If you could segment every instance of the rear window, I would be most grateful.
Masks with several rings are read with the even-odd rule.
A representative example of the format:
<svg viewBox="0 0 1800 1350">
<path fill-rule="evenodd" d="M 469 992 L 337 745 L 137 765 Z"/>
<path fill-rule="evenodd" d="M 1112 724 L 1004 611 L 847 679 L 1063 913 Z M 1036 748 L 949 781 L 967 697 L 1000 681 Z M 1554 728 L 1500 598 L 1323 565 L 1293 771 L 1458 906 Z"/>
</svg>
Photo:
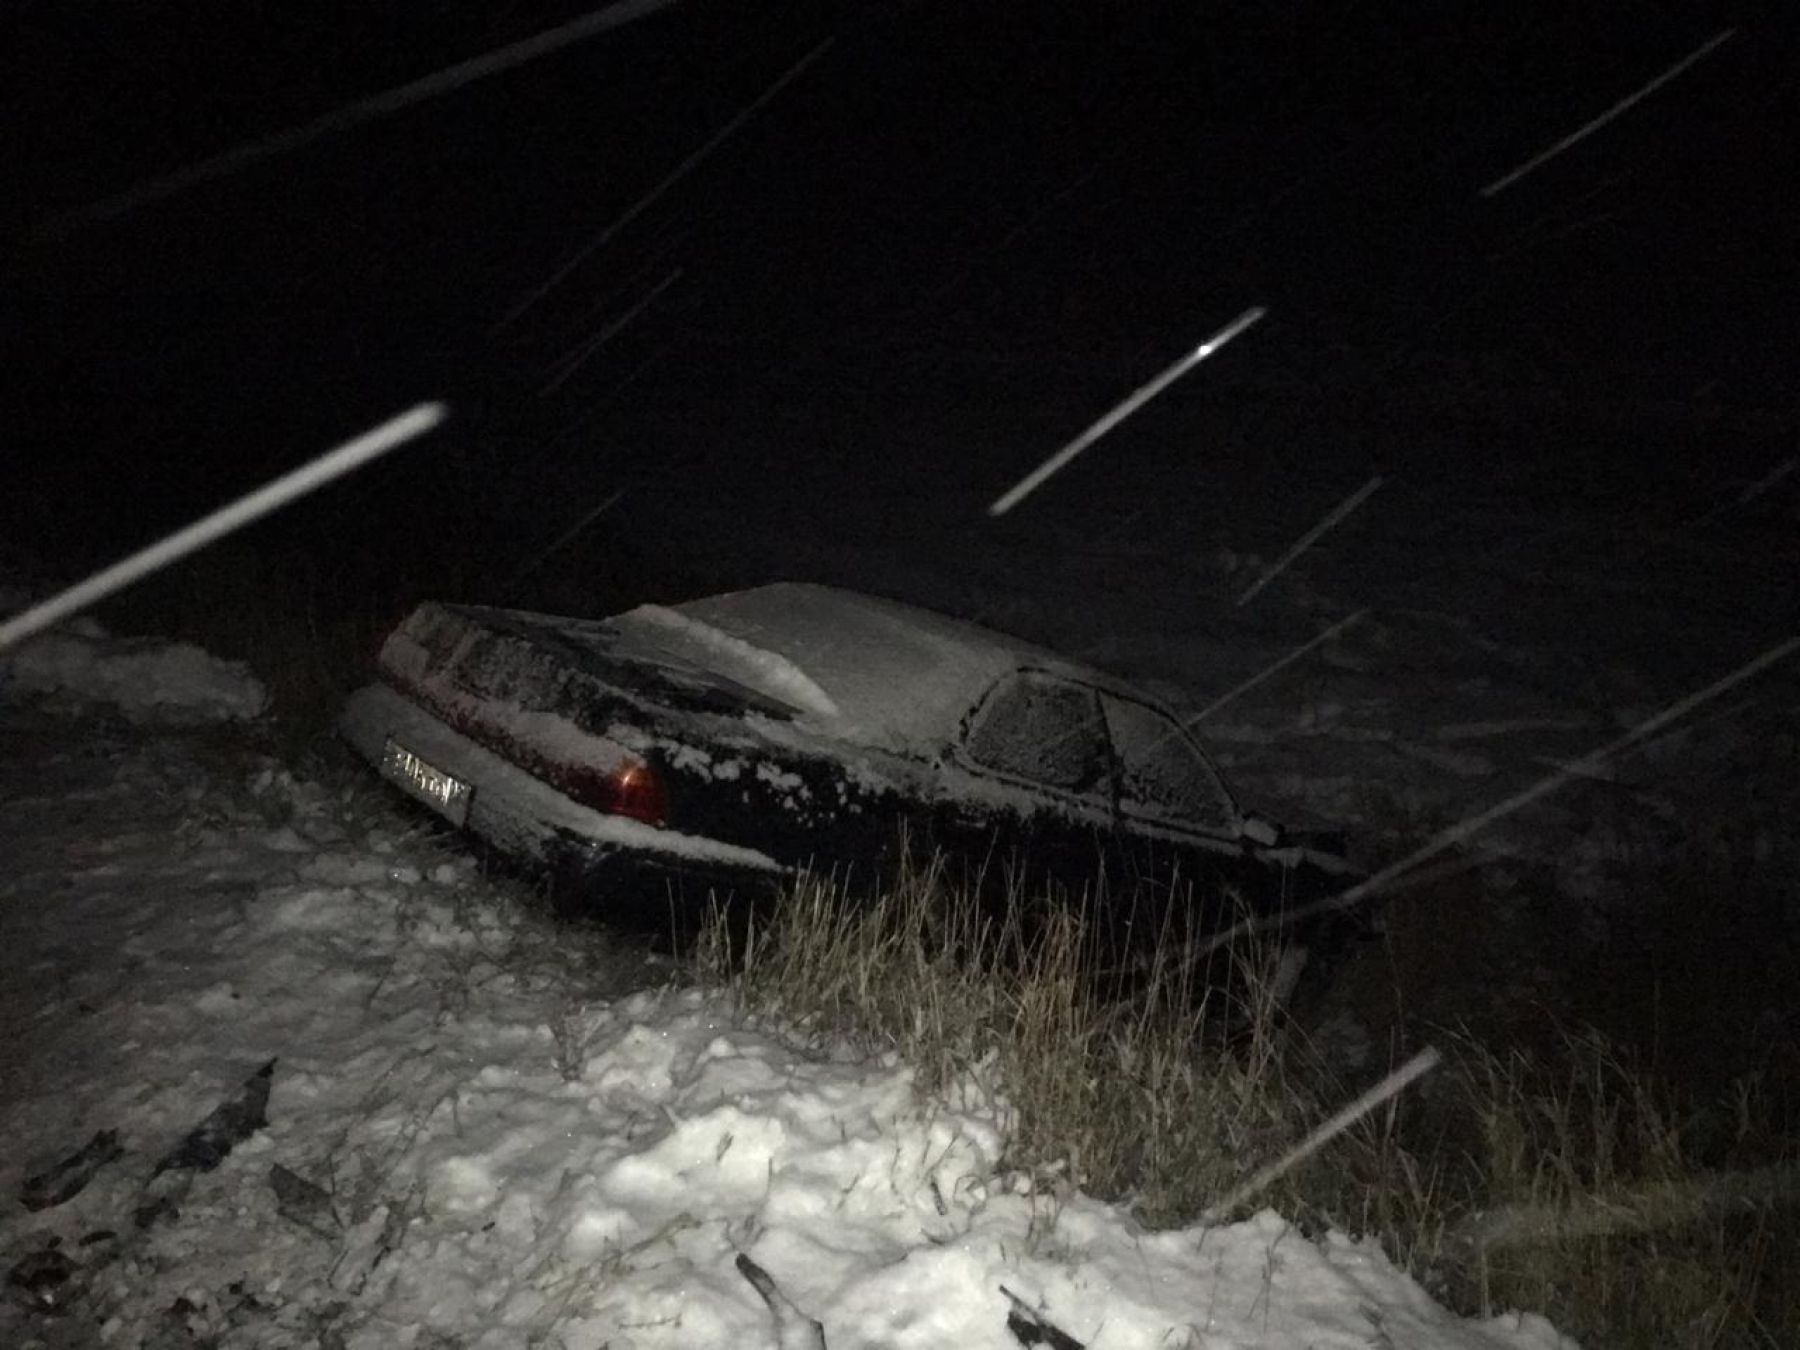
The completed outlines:
<svg viewBox="0 0 1800 1350">
<path fill-rule="evenodd" d="M 1235 805 L 1211 765 L 1174 718 L 1151 706 L 1105 695 L 1106 718 L 1119 763 L 1121 811 L 1127 815 L 1217 827 L 1228 826 L 1236 817 Z"/>
<path fill-rule="evenodd" d="M 1042 674 L 1024 673 L 1006 679 L 977 710 L 964 746 L 971 761 L 991 770 L 1074 793 L 1094 793 L 1109 788 L 1109 765 L 1105 731 L 1093 690 Z"/>
</svg>

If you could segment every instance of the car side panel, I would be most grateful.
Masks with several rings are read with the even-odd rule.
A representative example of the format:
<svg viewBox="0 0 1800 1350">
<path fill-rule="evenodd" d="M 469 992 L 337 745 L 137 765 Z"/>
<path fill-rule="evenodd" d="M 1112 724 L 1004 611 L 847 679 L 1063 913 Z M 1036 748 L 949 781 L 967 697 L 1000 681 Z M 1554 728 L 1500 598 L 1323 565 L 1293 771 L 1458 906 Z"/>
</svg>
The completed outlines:
<svg viewBox="0 0 1800 1350">
<path fill-rule="evenodd" d="M 1130 817 L 1120 809 L 1117 758 L 1105 780 L 1056 788 L 974 764 L 952 743 L 976 721 L 980 702 L 935 758 L 845 743 L 806 728 L 793 709 L 704 669 L 617 658 L 609 649 L 606 624 L 427 605 L 392 637 L 382 656 L 385 673 L 424 714 L 567 798 L 598 757 L 629 755 L 652 765 L 668 787 L 673 831 L 757 854 L 781 869 L 808 867 L 869 883 L 891 876 L 905 847 L 922 861 L 941 851 L 956 885 L 982 880 L 981 892 L 998 908 L 1012 897 L 1105 900 L 1103 934 L 1114 949 L 1140 949 L 1164 933 L 1201 935 L 1329 893 L 1338 882 L 1304 860 L 1211 830 Z M 617 883 L 615 864 L 634 855 L 593 812 L 556 824 L 524 847 L 518 820 L 501 820 L 479 790 L 469 824 L 511 851 L 556 855 L 567 874 L 604 892 Z M 701 859 L 646 851 L 646 860 L 674 881 L 693 878 L 702 898 L 718 881 Z M 1096 700 L 1119 695 L 1051 671 L 1021 666 L 991 687 L 1026 678 L 1087 689 Z"/>
</svg>

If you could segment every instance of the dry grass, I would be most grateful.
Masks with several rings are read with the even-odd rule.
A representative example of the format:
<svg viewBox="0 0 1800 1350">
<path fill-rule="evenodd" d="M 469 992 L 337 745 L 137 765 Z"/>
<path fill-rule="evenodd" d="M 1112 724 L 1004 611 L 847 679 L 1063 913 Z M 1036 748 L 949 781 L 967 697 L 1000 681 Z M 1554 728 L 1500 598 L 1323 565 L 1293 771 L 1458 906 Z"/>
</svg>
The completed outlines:
<svg viewBox="0 0 1800 1350">
<path fill-rule="evenodd" d="M 994 1085 L 1012 1112 L 1009 1162 L 1023 1170 L 1130 1203 L 1150 1223 L 1174 1222 L 1218 1201 L 1254 1167 L 1296 1140 L 1308 1124 L 1304 1093 L 1287 1076 L 1265 962 L 1240 971 L 1239 994 L 1203 987 L 1164 950 L 1151 969 L 1135 973 L 1128 996 L 1092 976 L 1092 938 L 1079 905 L 1038 907 L 1036 923 L 1017 920 L 1028 909 L 1016 894 L 1000 919 L 946 880 L 940 866 L 910 866 L 876 897 L 857 903 L 829 878 L 807 878 L 759 925 L 733 935 L 715 918 L 698 945 L 701 968 L 731 984 L 750 1011 L 778 1018 L 807 1036 L 900 1053 L 930 1093 L 972 1074 Z"/>
<path fill-rule="evenodd" d="M 828 879 L 809 878 L 747 931 L 710 923 L 699 947 L 702 970 L 730 983 L 747 1007 L 816 1039 L 899 1053 L 929 1095 L 971 1074 L 993 1085 L 1012 1110 L 1009 1161 L 1054 1188 L 1072 1183 L 1099 1197 L 1125 1201 L 1150 1225 L 1187 1223 L 1301 1136 L 1352 1089 L 1328 1082 L 1271 1002 L 1271 952 L 1237 954 L 1233 995 L 1194 983 L 1167 952 L 1123 995 L 1092 978 L 1092 945 L 1078 906 L 1037 908 L 1041 922 L 1021 924 L 1026 898 L 1015 894 L 999 919 L 929 865 L 909 868 L 876 897 L 856 902 Z M 1415 1092 L 1385 1105 L 1261 1198 L 1307 1225 L 1374 1234 L 1439 1297 L 1469 1314 L 1535 1309 L 1589 1347 L 1770 1347 L 1800 1344 L 1800 1174 L 1752 1078 L 1713 1110 L 1685 1106 L 1596 1031 L 1551 1036 L 1551 1052 L 1491 1048 L 1462 1033 L 1442 1040 L 1447 1065 Z"/>
<path fill-rule="evenodd" d="M 1708 1108 L 1684 1103 L 1597 1031 L 1566 1032 L 1552 1055 L 1496 1050 L 1460 1036 L 1449 1045 L 1451 1068 L 1430 1098 L 1366 1131 L 1351 1161 L 1352 1191 L 1366 1199 L 1364 1224 L 1451 1305 L 1481 1314 L 1521 1308 L 1540 1310 L 1585 1345 L 1600 1347 L 1770 1347 L 1800 1344 L 1800 1155 L 1777 1131 L 1755 1078 L 1741 1079 L 1726 1100 Z"/>
<path fill-rule="evenodd" d="M 1722 777 L 1707 780 L 1710 805 L 1683 818 L 1684 845 L 1616 859 L 1610 907 L 1572 902 L 1528 875 L 1518 890 L 1495 892 L 1472 870 L 1388 898 L 1384 943 L 1351 971 L 1338 1003 L 1385 1030 L 1397 1060 L 1424 1038 L 1443 1049 L 1447 1063 L 1422 1089 L 1373 1119 L 1337 1153 L 1336 1188 L 1310 1192 L 1316 1213 L 1352 1230 L 1374 1234 L 1441 1298 L 1468 1313 L 1537 1308 L 1586 1347 L 1766 1347 L 1800 1345 L 1800 1069 L 1791 996 L 1800 962 L 1791 877 L 1771 815 L 1787 799 L 1757 778 L 1749 789 Z"/>
</svg>

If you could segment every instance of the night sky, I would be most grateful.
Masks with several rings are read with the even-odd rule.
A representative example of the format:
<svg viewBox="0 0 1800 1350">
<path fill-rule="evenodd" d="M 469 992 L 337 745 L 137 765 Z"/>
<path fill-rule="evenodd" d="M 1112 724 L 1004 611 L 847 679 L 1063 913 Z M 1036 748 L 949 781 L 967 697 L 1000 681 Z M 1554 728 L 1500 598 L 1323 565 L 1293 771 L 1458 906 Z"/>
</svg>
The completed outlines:
<svg viewBox="0 0 1800 1350">
<path fill-rule="evenodd" d="M 456 426 L 336 494 L 337 543 L 350 548 L 397 503 L 544 541 L 619 485 L 637 493 L 633 528 L 676 540 L 690 509 L 728 494 L 748 539 L 764 499 L 830 516 L 843 503 L 971 514 L 1129 390 L 1252 304 L 1270 317 L 1078 469 L 1072 495 L 1133 490 L 1180 465 L 1159 446 L 1209 443 L 1246 495 L 1330 466 L 1339 482 L 1373 471 L 1476 480 L 1507 459 L 1491 490 L 1656 507 L 1657 493 L 1742 483 L 1791 452 L 1796 413 L 1795 78 L 1800 62 L 1789 6 L 1666 1 L 1541 7 L 1487 4 L 730 4 L 690 0 L 552 56 L 99 222 L 71 223 L 67 214 L 194 162 L 583 14 L 563 4 L 412 6 L 64 2 L 9 8 L 25 79 L 13 89 L 5 307 L 8 545 L 72 559 L 136 544 L 423 397 L 449 399 Z M 834 45 L 709 158 L 509 325 L 497 322 L 824 39 Z M 1477 192 L 1733 24 L 1738 36 L 1598 133 L 1489 200 Z M 680 277 L 572 374 L 559 366 L 679 268 Z M 1108 465 L 1130 458 L 1136 477 L 1108 484 Z"/>
</svg>

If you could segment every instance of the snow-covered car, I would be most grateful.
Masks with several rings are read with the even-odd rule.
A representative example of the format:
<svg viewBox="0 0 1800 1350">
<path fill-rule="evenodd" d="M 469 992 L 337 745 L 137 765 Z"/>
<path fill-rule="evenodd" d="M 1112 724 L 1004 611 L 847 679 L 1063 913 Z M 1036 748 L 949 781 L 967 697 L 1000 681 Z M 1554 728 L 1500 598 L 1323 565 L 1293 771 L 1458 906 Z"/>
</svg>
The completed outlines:
<svg viewBox="0 0 1800 1350">
<path fill-rule="evenodd" d="M 982 875 L 1008 893 L 1098 898 L 1111 931 L 1152 934 L 1172 919 L 1190 936 L 1341 892 L 1358 877 L 1338 844 L 1289 834 L 1241 809 L 1206 753 L 1169 707 L 1115 677 L 1005 635 L 908 605 L 821 585 L 782 583 L 592 621 L 438 602 L 420 605 L 384 642 L 377 681 L 352 695 L 340 722 L 343 735 L 387 780 L 506 853 L 545 867 L 561 894 L 587 896 L 601 913 L 626 905 L 683 913 L 708 895 L 771 893 L 804 868 L 878 880 L 904 847 L 940 853 L 964 876 Z M 1356 920 L 1334 911 L 1289 935 L 1305 946 L 1334 945 Z"/>
</svg>

